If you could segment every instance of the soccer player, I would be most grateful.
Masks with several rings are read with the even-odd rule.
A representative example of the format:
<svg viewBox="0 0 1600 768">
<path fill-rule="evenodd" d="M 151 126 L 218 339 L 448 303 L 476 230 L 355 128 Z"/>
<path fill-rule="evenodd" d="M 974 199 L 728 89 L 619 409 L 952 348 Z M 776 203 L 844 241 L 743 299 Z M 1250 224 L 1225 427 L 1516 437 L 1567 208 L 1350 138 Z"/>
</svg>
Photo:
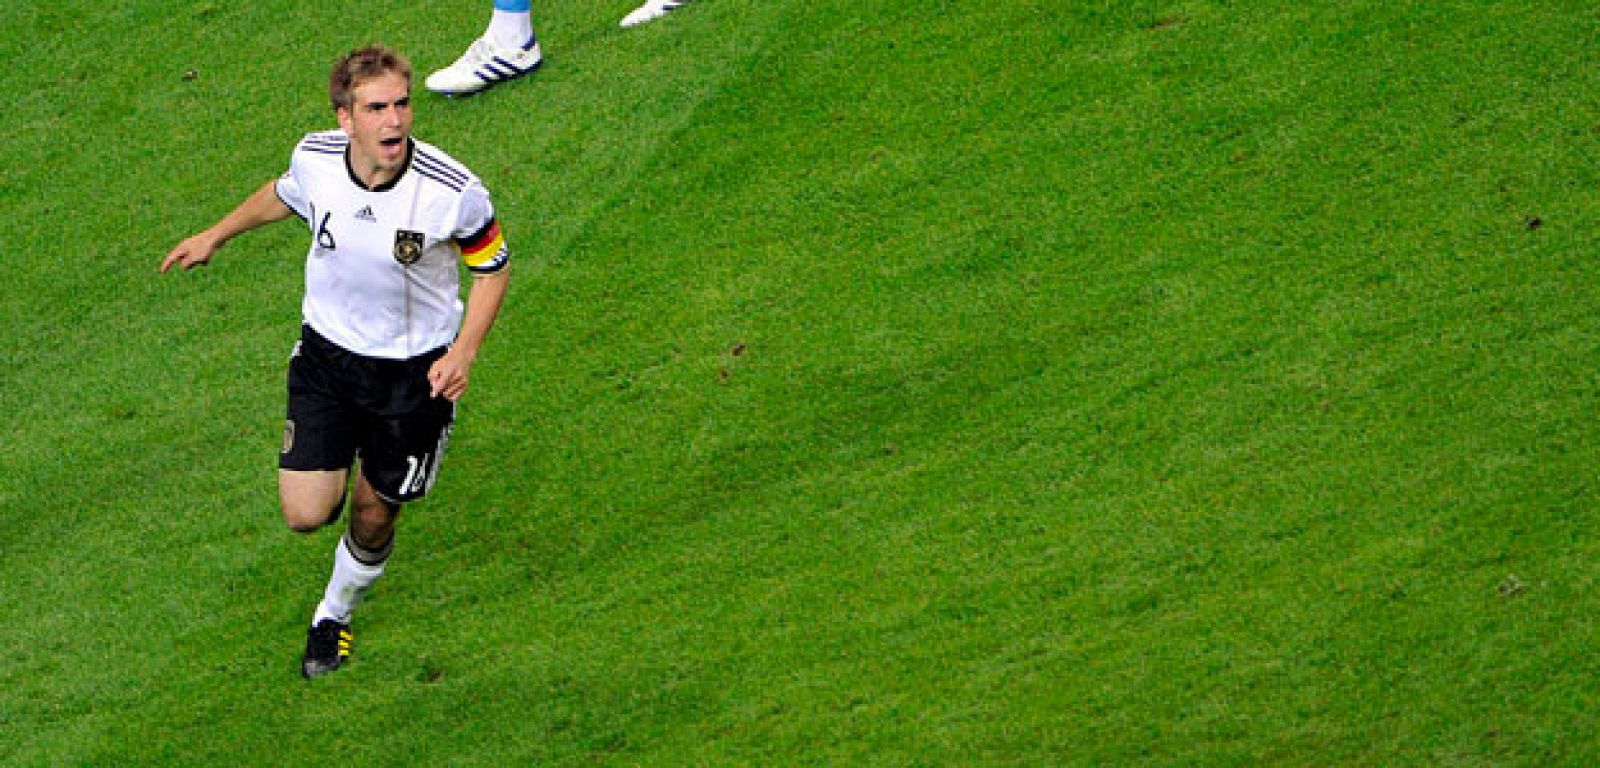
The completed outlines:
<svg viewBox="0 0 1600 768">
<path fill-rule="evenodd" d="M 279 461 L 280 500 L 285 522 L 294 531 L 310 533 L 337 520 L 350 498 L 349 526 L 335 548 L 331 574 L 308 631 L 301 673 L 308 678 L 336 670 L 350 655 L 350 617 L 366 589 L 382 574 L 393 548 L 396 523 L 402 504 L 422 498 L 433 486 L 454 418 L 455 404 L 467 389 L 470 370 L 503 302 L 508 282 L 508 252 L 487 190 L 471 171 L 437 148 L 412 137 L 411 70 L 403 56 L 374 45 L 349 53 L 331 71 L 329 93 L 340 129 L 307 134 L 293 150 L 287 172 L 262 186 L 219 222 L 179 243 L 161 262 L 161 272 L 207 264 L 218 249 L 239 234 L 295 215 L 305 222 L 311 239 L 306 263 L 302 332 L 289 360 L 286 433 Z M 473 277 L 463 308 L 457 262 L 463 262 Z"/>
<path fill-rule="evenodd" d="M 531 74 L 542 64 L 542 54 L 531 23 L 531 0 L 494 0 L 490 23 L 482 36 L 472 42 L 464 53 L 449 66 L 434 72 L 426 78 L 425 85 L 429 90 L 448 96 L 462 96 L 476 93 L 496 84 Z M 630 27 L 659 18 L 686 4 L 690 0 L 648 0 L 625 16 L 620 23 L 622 27 Z"/>
</svg>

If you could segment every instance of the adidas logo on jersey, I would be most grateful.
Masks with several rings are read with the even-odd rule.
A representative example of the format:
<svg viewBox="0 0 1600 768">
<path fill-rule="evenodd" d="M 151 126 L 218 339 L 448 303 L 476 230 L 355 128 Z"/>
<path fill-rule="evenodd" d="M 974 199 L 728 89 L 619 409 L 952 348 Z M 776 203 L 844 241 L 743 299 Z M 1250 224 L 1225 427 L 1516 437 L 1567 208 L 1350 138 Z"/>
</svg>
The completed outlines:
<svg viewBox="0 0 1600 768">
<path fill-rule="evenodd" d="M 370 205 L 363 207 L 355 213 L 355 218 L 367 222 L 376 223 L 377 219 Z"/>
</svg>

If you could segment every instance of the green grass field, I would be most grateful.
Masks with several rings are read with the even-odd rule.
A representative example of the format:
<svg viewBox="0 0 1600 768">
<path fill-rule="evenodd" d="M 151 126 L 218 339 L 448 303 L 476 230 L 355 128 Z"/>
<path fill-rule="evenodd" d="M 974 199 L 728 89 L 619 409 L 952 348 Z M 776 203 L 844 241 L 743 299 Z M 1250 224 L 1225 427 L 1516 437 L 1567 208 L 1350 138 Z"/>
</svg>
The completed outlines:
<svg viewBox="0 0 1600 768">
<path fill-rule="evenodd" d="M 536 77 L 460 102 L 418 94 L 416 133 L 472 165 L 493 191 L 514 252 L 513 293 L 478 365 L 436 493 L 406 511 L 390 569 L 357 615 L 354 663 L 327 679 L 301 681 L 297 656 L 338 535 L 289 533 L 275 505 L 285 360 L 297 332 L 305 230 L 288 223 L 234 241 L 208 270 L 158 276 L 165 251 L 281 171 L 300 134 L 334 126 L 323 88 L 333 58 L 373 39 L 402 48 L 424 73 L 451 60 L 485 22 L 488 2 L 25 0 L 0 5 L 0 260 L 0 411 L 0 763 L 11 765 L 1257 765 L 1582 766 L 1600 763 L 1599 307 L 1593 262 L 1600 231 L 1600 9 L 1580 2 L 1214 2 L 706 0 L 635 31 L 615 27 L 633 1 L 536 0 L 534 14 L 549 61 Z"/>
</svg>

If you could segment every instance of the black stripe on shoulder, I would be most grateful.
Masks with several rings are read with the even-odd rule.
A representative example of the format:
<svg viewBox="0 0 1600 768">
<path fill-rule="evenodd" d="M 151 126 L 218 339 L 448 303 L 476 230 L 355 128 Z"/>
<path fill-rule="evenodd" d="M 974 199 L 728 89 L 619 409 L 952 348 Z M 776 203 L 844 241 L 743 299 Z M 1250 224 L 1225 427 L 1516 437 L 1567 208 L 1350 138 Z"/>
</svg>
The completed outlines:
<svg viewBox="0 0 1600 768">
<path fill-rule="evenodd" d="M 458 193 L 462 191 L 465 187 L 465 183 L 442 175 L 420 164 L 415 165 L 418 172 L 425 178 L 438 183 Z"/>
<path fill-rule="evenodd" d="M 302 140 L 297 149 L 303 152 L 330 155 L 342 155 L 348 146 L 348 138 L 341 134 L 318 133 L 320 134 L 309 134 Z"/>
<path fill-rule="evenodd" d="M 468 181 L 469 175 L 464 169 L 439 158 L 423 150 L 419 150 L 417 154 L 417 163 L 421 166 L 427 167 L 442 175 L 451 177 L 462 183 Z"/>
</svg>

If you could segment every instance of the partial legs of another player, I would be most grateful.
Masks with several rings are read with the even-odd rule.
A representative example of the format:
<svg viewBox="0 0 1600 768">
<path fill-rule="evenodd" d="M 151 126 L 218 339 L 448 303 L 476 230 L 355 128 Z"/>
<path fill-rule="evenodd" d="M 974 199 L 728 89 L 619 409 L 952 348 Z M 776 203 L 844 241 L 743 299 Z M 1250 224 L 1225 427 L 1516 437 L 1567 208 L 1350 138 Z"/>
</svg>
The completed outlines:
<svg viewBox="0 0 1600 768">
<path fill-rule="evenodd" d="M 448 96 L 460 96 L 474 94 L 496 84 L 531 74 L 542 64 L 542 54 L 531 24 L 531 0 L 494 0 L 494 8 L 489 25 L 483 35 L 471 43 L 467 49 L 454 63 L 429 75 L 424 82 L 429 90 Z"/>
</svg>

